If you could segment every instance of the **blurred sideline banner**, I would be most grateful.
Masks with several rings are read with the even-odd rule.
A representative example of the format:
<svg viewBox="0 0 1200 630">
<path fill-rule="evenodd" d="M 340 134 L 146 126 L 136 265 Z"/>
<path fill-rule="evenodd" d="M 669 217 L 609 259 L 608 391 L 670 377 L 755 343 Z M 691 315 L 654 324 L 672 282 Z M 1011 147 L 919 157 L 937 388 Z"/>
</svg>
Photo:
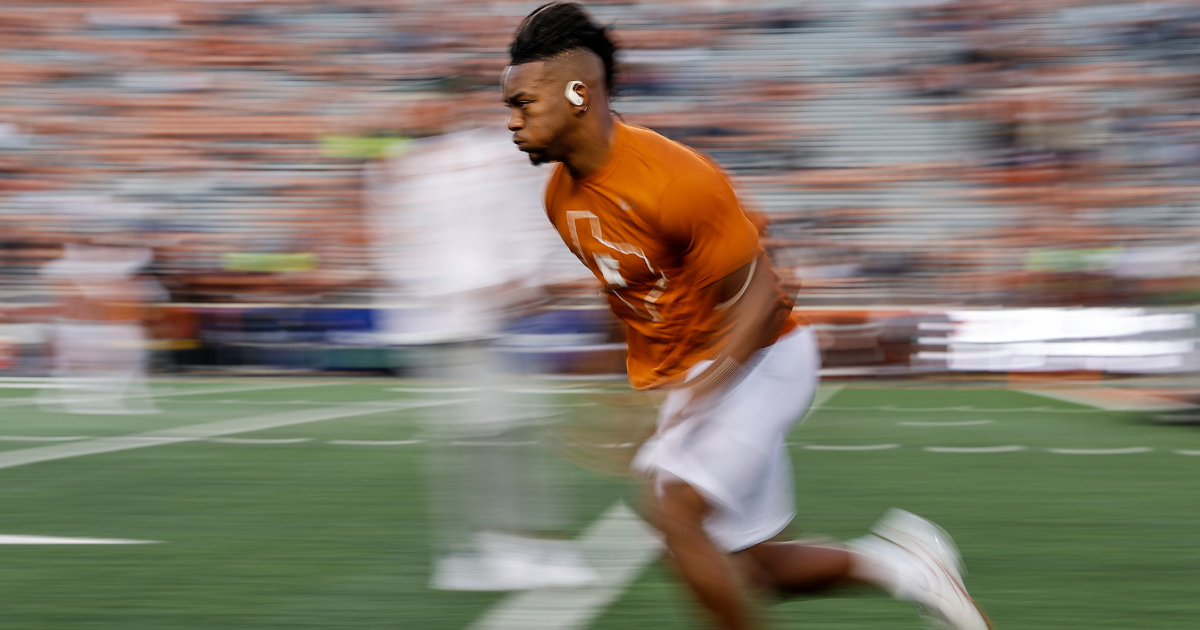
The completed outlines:
<svg viewBox="0 0 1200 630">
<path fill-rule="evenodd" d="M 946 372 L 1027 373 L 1092 372 L 1112 374 L 1173 374 L 1199 371 L 1197 308 L 1015 308 L 1011 309 L 885 308 L 797 309 L 818 330 L 827 376 L 894 376 Z M 405 344 L 394 343 L 377 327 L 383 309 L 372 307 L 327 307 L 272 305 L 166 305 L 158 322 L 151 326 L 157 370 L 405 371 Z M 623 372 L 624 344 L 620 326 L 602 306 L 545 310 L 508 324 L 499 343 L 517 370 L 536 373 L 614 374 Z M 49 324 L 0 324 L 0 374 L 42 374 L 49 364 Z M 387 309 L 389 318 L 405 309 Z"/>
</svg>

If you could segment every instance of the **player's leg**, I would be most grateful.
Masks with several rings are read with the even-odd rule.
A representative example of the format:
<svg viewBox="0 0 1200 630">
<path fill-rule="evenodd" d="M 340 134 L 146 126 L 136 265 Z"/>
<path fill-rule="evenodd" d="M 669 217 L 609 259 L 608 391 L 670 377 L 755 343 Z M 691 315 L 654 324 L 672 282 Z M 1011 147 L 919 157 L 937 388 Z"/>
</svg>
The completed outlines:
<svg viewBox="0 0 1200 630">
<path fill-rule="evenodd" d="M 798 541 L 767 541 L 734 554 L 738 566 L 759 587 L 784 596 L 825 592 L 832 589 L 866 583 L 860 571 L 861 557 L 847 549 L 832 545 L 811 544 Z"/>
<path fill-rule="evenodd" d="M 907 512 L 892 509 L 873 529 L 873 534 L 848 542 L 848 546 L 767 541 L 735 554 L 738 563 L 760 588 L 783 596 L 822 592 L 830 589 L 859 584 L 873 585 L 902 600 L 914 603 L 929 617 L 939 620 L 943 626 L 952 630 L 988 630 L 993 626 L 968 594 L 961 578 L 963 570 L 958 552 L 948 534 L 938 526 Z"/>
<path fill-rule="evenodd" d="M 801 330 L 755 357 L 752 368 L 739 385 L 709 404 L 691 407 L 685 420 L 660 432 L 640 450 L 633 466 L 647 475 L 654 488 L 654 521 L 664 535 L 679 575 L 724 628 L 755 628 L 754 609 L 745 586 L 770 584 L 774 578 L 749 555 L 734 553 L 770 540 L 786 527 L 793 515 L 792 472 L 782 437 L 806 410 L 816 388 L 819 359 L 811 332 Z M 660 418 L 672 417 L 684 397 L 672 392 L 664 403 Z"/>
<path fill-rule="evenodd" d="M 728 630 L 742 630 L 761 627 L 755 619 L 754 608 L 739 577 L 734 560 L 714 544 L 704 530 L 703 523 L 710 509 L 702 495 L 687 483 L 675 480 L 661 485 L 656 493 L 653 519 L 657 528 L 662 532 L 676 571 L 706 609 L 712 613 L 721 628 Z"/>
</svg>

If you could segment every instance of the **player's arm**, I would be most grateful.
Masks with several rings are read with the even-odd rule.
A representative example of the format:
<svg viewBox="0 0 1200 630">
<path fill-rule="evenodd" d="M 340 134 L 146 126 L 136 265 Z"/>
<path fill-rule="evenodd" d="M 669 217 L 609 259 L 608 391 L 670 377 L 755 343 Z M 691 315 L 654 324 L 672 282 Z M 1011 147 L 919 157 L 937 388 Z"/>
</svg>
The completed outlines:
<svg viewBox="0 0 1200 630">
<path fill-rule="evenodd" d="M 680 247 L 683 265 L 692 273 L 698 291 L 710 292 L 706 300 L 725 321 L 719 328 L 724 333 L 712 364 L 686 384 L 695 397 L 722 390 L 740 376 L 742 366 L 754 352 L 769 343 L 789 315 L 787 302 L 778 299 L 777 280 L 759 244 L 758 229 L 744 213 L 728 181 L 717 172 L 698 172 L 676 179 L 664 194 L 661 221 L 665 235 Z"/>
<path fill-rule="evenodd" d="M 688 383 L 694 398 L 723 390 L 737 380 L 743 366 L 752 354 L 768 344 L 774 337 L 789 315 L 788 303 L 778 299 L 777 280 L 766 254 L 762 253 L 755 260 L 720 279 L 708 288 L 715 293 L 716 307 L 728 324 L 728 333 L 724 343 L 712 364 Z"/>
</svg>

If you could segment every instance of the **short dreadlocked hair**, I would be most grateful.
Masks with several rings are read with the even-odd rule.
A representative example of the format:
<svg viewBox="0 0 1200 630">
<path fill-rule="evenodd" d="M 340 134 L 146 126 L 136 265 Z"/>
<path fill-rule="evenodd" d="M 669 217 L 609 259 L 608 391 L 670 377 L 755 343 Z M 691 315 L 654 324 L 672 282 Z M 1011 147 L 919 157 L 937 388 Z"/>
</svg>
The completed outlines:
<svg viewBox="0 0 1200 630">
<path fill-rule="evenodd" d="M 614 55 L 616 48 L 608 35 L 609 29 L 596 24 L 580 4 L 570 2 L 552 2 L 542 5 L 527 16 L 518 28 L 509 49 L 511 66 L 538 61 L 545 61 L 576 50 L 585 50 L 593 52 L 602 60 L 605 70 L 605 80 L 607 91 L 610 96 L 614 94 Z"/>
</svg>

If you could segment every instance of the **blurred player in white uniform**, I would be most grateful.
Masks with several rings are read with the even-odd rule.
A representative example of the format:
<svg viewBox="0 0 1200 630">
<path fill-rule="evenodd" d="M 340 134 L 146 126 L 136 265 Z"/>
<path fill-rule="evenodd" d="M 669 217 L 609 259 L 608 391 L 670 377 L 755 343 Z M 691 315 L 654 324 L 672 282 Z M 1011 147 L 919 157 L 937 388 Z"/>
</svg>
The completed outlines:
<svg viewBox="0 0 1200 630">
<path fill-rule="evenodd" d="M 432 587 L 453 590 L 508 590 L 590 584 L 596 577 L 569 542 L 538 534 L 564 530 L 564 516 L 547 475 L 538 473 L 546 456 L 536 443 L 539 426 L 551 420 L 546 411 L 513 405 L 504 385 L 504 369 L 495 347 L 505 323 L 545 285 L 580 276 L 572 256 L 564 253 L 544 216 L 539 195 L 544 174 L 513 153 L 506 133 L 470 126 L 469 113 L 441 121 L 448 133 L 418 140 L 368 171 L 367 182 L 376 263 L 389 287 L 381 297 L 381 331 L 430 385 L 432 399 L 460 398 L 456 404 L 428 409 L 425 433 L 430 441 L 429 488 L 435 541 Z M 447 110 L 461 112 L 470 102 L 460 95 L 447 101 Z M 391 308 L 400 298 L 406 308 Z"/>
<path fill-rule="evenodd" d="M 148 248 L 112 243 L 65 243 L 62 256 L 43 267 L 42 274 L 56 289 L 62 307 L 53 325 L 54 372 L 55 382 L 39 394 L 39 401 L 45 410 L 82 414 L 120 414 L 153 413 L 157 410 L 147 395 L 146 378 L 149 354 L 147 335 L 143 324 L 148 304 L 163 299 L 166 294 L 157 283 L 136 277 L 138 271 L 150 263 L 152 253 Z"/>
</svg>

